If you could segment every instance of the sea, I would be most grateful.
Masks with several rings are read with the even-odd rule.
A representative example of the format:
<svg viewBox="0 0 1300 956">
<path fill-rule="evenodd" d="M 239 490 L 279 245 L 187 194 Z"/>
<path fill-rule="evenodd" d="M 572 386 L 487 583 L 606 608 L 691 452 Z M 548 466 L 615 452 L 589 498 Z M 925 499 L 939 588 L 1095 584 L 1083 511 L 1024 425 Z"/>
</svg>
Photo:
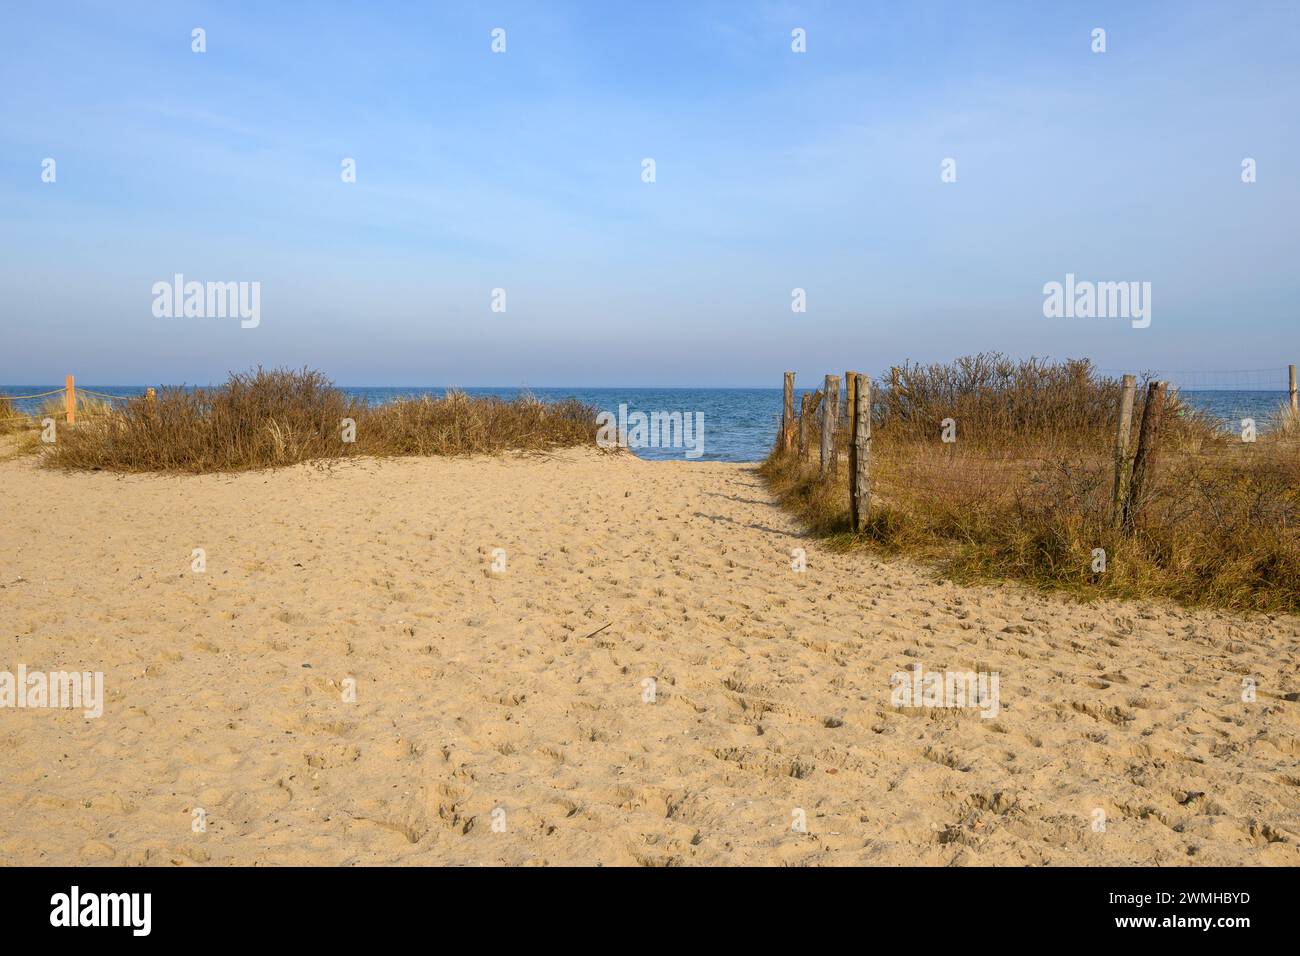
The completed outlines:
<svg viewBox="0 0 1300 956">
<path fill-rule="evenodd" d="M 781 419 L 782 390 L 778 388 L 612 388 L 552 387 L 523 389 L 515 387 L 468 387 L 460 390 L 474 396 L 495 396 L 509 400 L 525 392 L 547 402 L 573 398 L 616 416 L 624 405 L 628 416 L 635 412 L 690 413 L 694 422 L 701 414 L 705 434 L 700 455 L 688 448 L 637 448 L 633 452 L 645 459 L 683 459 L 701 461 L 758 462 L 767 456 Z M 1226 430 L 1239 431 L 1242 418 L 1255 419 L 1261 432 L 1288 396 L 1286 390 L 1249 390 L 1205 389 L 1180 390 L 1179 394 L 1192 405 L 1221 420 Z M 339 386 L 343 392 L 373 404 L 426 394 L 439 397 L 447 390 L 440 386 L 383 387 Z M 78 388 L 118 397 L 132 397 L 144 394 L 145 386 L 78 384 Z M 0 385 L 0 395 L 26 395 L 58 389 L 58 385 Z M 48 399 L 18 399 L 13 404 L 23 412 L 34 413 Z M 798 389 L 795 401 L 796 409 L 804 389 Z"/>
</svg>

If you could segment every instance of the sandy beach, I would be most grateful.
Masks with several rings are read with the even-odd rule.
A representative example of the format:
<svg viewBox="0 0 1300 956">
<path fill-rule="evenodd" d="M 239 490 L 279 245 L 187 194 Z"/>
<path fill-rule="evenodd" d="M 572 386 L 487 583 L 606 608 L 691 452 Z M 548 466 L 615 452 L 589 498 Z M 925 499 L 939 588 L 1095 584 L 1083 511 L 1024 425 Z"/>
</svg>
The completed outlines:
<svg viewBox="0 0 1300 956">
<path fill-rule="evenodd" d="M 959 588 L 912 564 L 827 552 L 777 509 L 751 465 L 665 462 L 576 450 L 507 458 L 367 460 L 229 475 L 160 477 L 42 471 L 29 456 L 0 461 L 0 669 L 103 671 L 105 713 L 95 720 L 68 710 L 0 709 L 0 863 L 129 865 L 432 864 L 666 865 L 1035 864 L 1300 865 L 1300 702 L 1300 627 L 1294 618 L 1239 616 L 1153 604 L 1076 604 L 1014 586 Z M 892 706 L 890 678 L 915 666 L 999 674 L 999 711 Z M 807 571 L 791 568 L 794 548 L 806 549 Z M 1256 681 L 1256 700 L 1243 702 L 1243 679 Z"/>
</svg>

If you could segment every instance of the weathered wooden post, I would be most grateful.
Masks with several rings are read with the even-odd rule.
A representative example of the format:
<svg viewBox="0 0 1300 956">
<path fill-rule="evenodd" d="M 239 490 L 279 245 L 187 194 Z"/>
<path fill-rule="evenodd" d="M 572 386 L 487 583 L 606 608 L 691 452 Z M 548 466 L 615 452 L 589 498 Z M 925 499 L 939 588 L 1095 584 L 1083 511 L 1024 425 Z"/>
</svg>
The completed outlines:
<svg viewBox="0 0 1300 956">
<path fill-rule="evenodd" d="M 65 409 L 66 421 L 68 425 L 75 424 L 76 397 L 74 376 L 70 374 L 66 376 L 65 385 Z"/>
<path fill-rule="evenodd" d="M 1300 416 L 1300 399 L 1298 399 L 1297 384 L 1297 367 L 1294 363 L 1289 366 L 1289 399 L 1292 416 Z"/>
<path fill-rule="evenodd" d="M 1114 527 L 1120 527 L 1123 521 L 1124 503 L 1129 482 L 1131 466 L 1129 452 L 1136 379 L 1134 375 L 1123 375 L 1114 452 L 1115 471 L 1112 504 L 1112 523 Z"/>
<path fill-rule="evenodd" d="M 871 388 L 869 376 L 855 373 L 850 393 L 851 398 L 850 489 L 852 525 L 855 533 L 862 533 L 866 528 L 870 514 L 870 458 L 872 434 L 871 429 Z"/>
<path fill-rule="evenodd" d="M 845 398 L 846 427 L 851 431 L 854 426 L 854 406 L 857 371 L 846 371 L 844 380 Z"/>
<path fill-rule="evenodd" d="M 809 452 L 809 426 L 813 410 L 815 393 L 806 393 L 802 396 L 799 420 L 798 452 L 801 459 L 807 459 Z"/>
<path fill-rule="evenodd" d="M 816 423 L 816 411 L 822 403 L 822 393 L 816 391 L 812 394 L 803 395 L 803 407 L 800 413 L 800 458 L 809 458 L 812 450 L 810 445 L 813 440 L 813 427 Z"/>
<path fill-rule="evenodd" d="M 834 474 L 836 462 L 835 430 L 839 405 L 840 385 L 839 377 L 827 374 L 825 378 L 824 397 L 822 404 L 822 423 L 820 469 L 822 478 L 827 478 Z"/>
<path fill-rule="evenodd" d="M 784 374 L 783 405 L 783 411 L 781 437 L 781 448 L 783 453 L 787 454 L 792 450 L 795 436 L 794 431 L 794 406 L 793 402 L 794 392 L 795 373 L 787 370 Z"/>
<path fill-rule="evenodd" d="M 1160 433 L 1165 405 L 1167 382 L 1160 381 L 1150 383 L 1142 415 L 1132 474 L 1125 500 L 1123 515 L 1123 529 L 1130 533 L 1135 527 L 1137 515 L 1142 506 L 1150 483 L 1159 446 Z"/>
</svg>

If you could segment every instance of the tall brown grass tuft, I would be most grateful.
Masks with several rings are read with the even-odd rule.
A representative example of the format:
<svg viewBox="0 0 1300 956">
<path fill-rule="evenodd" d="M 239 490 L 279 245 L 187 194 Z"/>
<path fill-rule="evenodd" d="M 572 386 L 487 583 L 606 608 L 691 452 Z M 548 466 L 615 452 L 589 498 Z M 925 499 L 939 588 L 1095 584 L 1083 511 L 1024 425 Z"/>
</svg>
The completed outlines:
<svg viewBox="0 0 1300 956">
<path fill-rule="evenodd" d="M 110 415 L 113 411 L 115 402 L 89 395 L 79 390 L 76 395 L 76 417 L 79 422 Z M 52 418 L 60 428 L 66 421 L 66 399 L 62 396 L 46 398 L 32 418 L 33 423 L 39 424 L 46 418 Z"/>
<path fill-rule="evenodd" d="M 873 385 L 872 512 L 866 534 L 850 533 L 847 465 L 828 482 L 818 478 L 816 463 L 774 452 L 760 469 L 781 501 L 838 548 L 871 547 L 933 560 L 951 577 L 964 581 L 1019 580 L 1084 596 L 1157 597 L 1237 609 L 1300 612 L 1300 447 L 1278 426 L 1246 445 L 1171 395 L 1159 458 L 1132 536 L 1115 531 L 1111 518 L 1114 440 L 1120 382 L 1100 376 L 1087 361 L 1014 363 L 997 354 L 962 358 L 948 366 L 901 366 Z M 939 424 L 947 417 L 956 421 L 957 442 L 941 443 Z M 1094 548 L 1106 553 L 1106 571 L 1092 571 Z M 1140 397 L 1134 415 L 1133 444 L 1142 412 Z"/>
<path fill-rule="evenodd" d="M 0 395 L 0 434 L 5 434 L 25 428 L 31 423 L 28 417 L 17 410 L 12 400 Z"/>
<path fill-rule="evenodd" d="M 1287 402 L 1280 405 L 1274 413 L 1268 426 L 1275 436 L 1290 441 L 1300 441 L 1300 416 Z"/>
<path fill-rule="evenodd" d="M 80 420 L 75 427 L 60 430 L 58 441 L 44 450 L 43 463 L 59 468 L 191 473 L 244 470 L 355 456 L 458 455 L 542 449 L 596 443 L 596 410 L 574 401 L 546 405 L 528 396 L 510 402 L 450 392 L 442 399 L 424 397 L 375 406 L 349 398 L 317 371 L 258 370 L 234 374 L 221 386 L 201 389 L 162 388 L 152 402 L 141 396 Z M 344 441 L 344 422 L 355 422 L 355 441 Z"/>
</svg>

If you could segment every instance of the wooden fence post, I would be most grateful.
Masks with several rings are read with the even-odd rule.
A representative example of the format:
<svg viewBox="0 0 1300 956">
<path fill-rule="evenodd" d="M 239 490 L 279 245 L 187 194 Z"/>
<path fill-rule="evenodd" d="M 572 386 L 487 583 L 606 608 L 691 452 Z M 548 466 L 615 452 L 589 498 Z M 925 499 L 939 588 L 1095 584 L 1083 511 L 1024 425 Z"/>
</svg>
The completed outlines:
<svg viewBox="0 0 1300 956">
<path fill-rule="evenodd" d="M 809 457 L 809 417 L 813 412 L 813 393 L 805 392 L 800 402 L 800 459 Z"/>
<path fill-rule="evenodd" d="M 851 431 L 854 426 L 854 406 L 857 371 L 846 371 L 844 381 L 845 399 L 846 427 Z"/>
<path fill-rule="evenodd" d="M 784 374 L 783 397 L 783 411 L 781 435 L 781 446 L 783 453 L 788 454 L 793 448 L 794 436 L 794 406 L 793 401 L 794 391 L 795 373 L 787 370 Z"/>
<path fill-rule="evenodd" d="M 811 450 L 810 443 L 813 439 L 813 427 L 816 423 L 816 410 L 822 405 L 823 393 L 815 392 L 810 395 L 803 395 L 803 399 L 807 402 L 807 406 L 800 417 L 800 458 L 811 458 Z"/>
<path fill-rule="evenodd" d="M 870 478 L 871 426 L 871 387 L 869 376 L 854 373 L 854 382 L 850 392 L 853 397 L 851 404 L 850 482 L 851 515 L 854 533 L 862 533 L 866 528 L 870 514 Z"/>
<path fill-rule="evenodd" d="M 1123 509 L 1123 528 L 1127 533 L 1134 530 L 1138 513 L 1144 502 L 1159 446 L 1160 432 L 1165 404 L 1167 382 L 1159 381 L 1150 383 L 1142 415 L 1132 474 Z"/>
<path fill-rule="evenodd" d="M 1289 366 L 1289 396 L 1291 412 L 1293 416 L 1300 416 L 1300 399 L 1298 399 L 1297 384 L 1297 367 L 1294 363 Z"/>
<path fill-rule="evenodd" d="M 75 424 L 76 397 L 74 376 L 70 374 L 66 376 L 65 385 L 65 403 L 66 421 L 68 425 Z"/>
<path fill-rule="evenodd" d="M 1123 521 L 1124 506 L 1130 475 L 1129 442 L 1130 442 L 1136 379 L 1134 375 L 1123 375 L 1114 452 L 1115 470 L 1112 505 L 1112 522 L 1114 527 L 1120 527 Z"/>
<path fill-rule="evenodd" d="M 839 405 L 840 381 L 838 376 L 826 375 L 822 408 L 822 423 L 820 469 L 823 479 L 833 475 L 836 462 L 836 448 L 834 439 L 837 416 Z"/>
</svg>

